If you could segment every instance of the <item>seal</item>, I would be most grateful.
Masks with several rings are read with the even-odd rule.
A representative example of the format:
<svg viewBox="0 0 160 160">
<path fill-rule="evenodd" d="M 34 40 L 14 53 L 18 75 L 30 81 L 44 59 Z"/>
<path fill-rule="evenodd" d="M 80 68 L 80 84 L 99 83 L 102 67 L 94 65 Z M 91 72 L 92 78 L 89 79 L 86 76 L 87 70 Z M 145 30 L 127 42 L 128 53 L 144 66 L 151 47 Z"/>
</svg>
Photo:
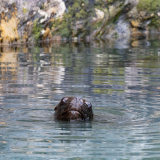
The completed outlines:
<svg viewBox="0 0 160 160">
<path fill-rule="evenodd" d="M 69 121 L 72 120 L 80 120 L 84 121 L 85 120 L 89 120 L 93 119 L 93 117 L 92 104 L 84 99 L 79 98 L 75 97 L 63 97 L 59 103 L 55 108 L 55 118 L 59 120 Z"/>
</svg>

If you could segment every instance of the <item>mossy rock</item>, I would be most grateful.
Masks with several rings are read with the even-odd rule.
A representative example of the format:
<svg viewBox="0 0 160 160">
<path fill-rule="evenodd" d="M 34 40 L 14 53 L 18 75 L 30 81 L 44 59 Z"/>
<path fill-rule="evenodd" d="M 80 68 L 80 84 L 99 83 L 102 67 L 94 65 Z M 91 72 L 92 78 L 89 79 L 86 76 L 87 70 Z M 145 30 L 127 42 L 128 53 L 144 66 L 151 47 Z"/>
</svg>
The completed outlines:
<svg viewBox="0 0 160 160">
<path fill-rule="evenodd" d="M 150 25 L 149 23 L 149 27 L 151 27 L 152 29 L 152 27 L 157 29 L 160 28 L 160 19 L 156 14 L 152 19 Z"/>
<path fill-rule="evenodd" d="M 137 6 L 138 10 L 146 11 L 146 10 L 150 12 L 154 12 L 158 10 L 159 8 L 160 10 L 160 0 L 140 0 Z"/>
</svg>

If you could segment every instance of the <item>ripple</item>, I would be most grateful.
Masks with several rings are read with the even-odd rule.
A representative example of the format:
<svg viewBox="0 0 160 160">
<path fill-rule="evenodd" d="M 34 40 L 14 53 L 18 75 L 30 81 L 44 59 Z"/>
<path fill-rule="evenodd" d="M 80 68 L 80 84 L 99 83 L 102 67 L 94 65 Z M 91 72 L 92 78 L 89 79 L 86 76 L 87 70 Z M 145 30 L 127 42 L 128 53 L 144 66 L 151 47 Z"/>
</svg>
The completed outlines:
<svg viewBox="0 0 160 160">
<path fill-rule="evenodd" d="M 28 53 L 23 53 L 21 47 L 11 59 L 7 58 L 1 59 L 0 64 L 0 131 L 0 159 L 31 159 L 35 160 L 46 159 L 107 159 L 141 159 L 159 159 L 160 155 L 159 151 L 160 147 L 160 109 L 159 105 L 160 99 L 160 88 L 159 83 L 160 77 L 159 60 L 158 50 L 151 45 L 146 48 L 129 48 L 124 49 L 99 47 L 95 48 L 92 46 L 84 46 L 83 44 L 75 45 L 64 44 L 59 46 L 50 45 L 49 54 L 41 45 L 40 52 L 37 53 L 34 46 L 28 48 Z M 75 96 L 82 97 L 92 103 L 95 118 L 91 121 L 77 122 L 76 121 L 68 122 L 58 121 L 54 119 L 54 108 L 59 102 L 61 98 L 67 96 Z M 1 56 L 7 56 L 4 52 Z M 25 62 L 23 62 L 23 57 L 25 57 Z"/>
</svg>

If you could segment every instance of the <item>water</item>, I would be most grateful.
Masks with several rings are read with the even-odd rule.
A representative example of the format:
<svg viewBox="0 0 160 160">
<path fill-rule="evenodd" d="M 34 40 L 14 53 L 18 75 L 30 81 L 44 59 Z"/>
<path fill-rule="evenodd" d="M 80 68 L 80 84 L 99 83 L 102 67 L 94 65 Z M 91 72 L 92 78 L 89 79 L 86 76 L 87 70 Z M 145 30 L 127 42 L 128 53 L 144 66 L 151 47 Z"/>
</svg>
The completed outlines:
<svg viewBox="0 0 160 160">
<path fill-rule="evenodd" d="M 0 66 L 0 159 L 26 160 L 30 159 L 34 160 L 71 159 L 117 159 L 124 160 L 128 159 L 132 160 L 136 159 L 152 160 L 156 160 L 160 159 L 160 82 L 160 46 L 159 41 L 147 41 L 133 47 L 122 48 L 116 47 L 109 47 L 110 44 L 96 43 L 87 44 L 82 43 L 68 44 L 53 44 L 42 45 L 38 47 L 34 46 L 15 47 L 9 48 L 5 47 L 1 47 Z M 94 117 L 93 121 L 79 122 L 68 122 L 58 121 L 54 119 L 54 108 L 63 96 L 76 96 L 85 98 L 92 103 L 94 113 Z"/>
</svg>

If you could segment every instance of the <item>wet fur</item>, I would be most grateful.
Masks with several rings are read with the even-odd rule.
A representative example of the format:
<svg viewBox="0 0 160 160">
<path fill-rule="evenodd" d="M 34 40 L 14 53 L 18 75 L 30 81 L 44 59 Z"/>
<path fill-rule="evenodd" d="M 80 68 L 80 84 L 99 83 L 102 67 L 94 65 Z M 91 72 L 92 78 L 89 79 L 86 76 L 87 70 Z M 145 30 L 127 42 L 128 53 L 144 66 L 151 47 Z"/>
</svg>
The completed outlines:
<svg viewBox="0 0 160 160">
<path fill-rule="evenodd" d="M 75 97 L 65 97 L 63 98 L 62 98 L 58 105 L 55 108 L 55 118 L 59 120 L 69 121 L 72 120 L 91 120 L 93 118 L 93 114 L 92 107 L 91 103 L 87 101 L 84 99 L 79 98 Z"/>
</svg>

